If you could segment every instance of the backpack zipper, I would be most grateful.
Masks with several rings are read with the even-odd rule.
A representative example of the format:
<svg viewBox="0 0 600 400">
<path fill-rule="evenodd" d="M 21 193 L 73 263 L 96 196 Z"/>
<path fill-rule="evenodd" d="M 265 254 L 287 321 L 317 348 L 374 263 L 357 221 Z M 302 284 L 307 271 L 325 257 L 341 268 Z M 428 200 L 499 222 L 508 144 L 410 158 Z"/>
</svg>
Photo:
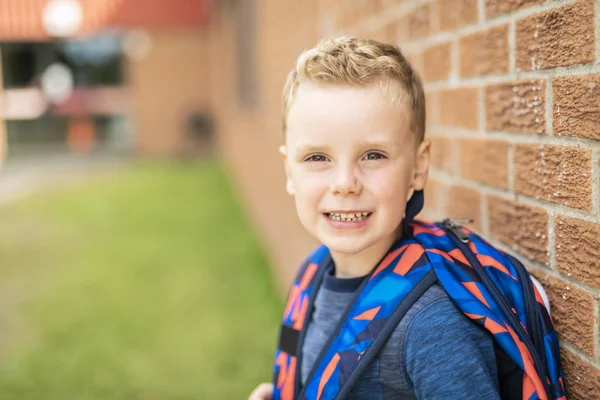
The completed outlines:
<svg viewBox="0 0 600 400">
<path fill-rule="evenodd" d="M 512 327 L 528 349 L 534 361 L 534 366 L 548 397 L 553 398 L 546 381 L 546 375 L 542 371 L 543 365 L 531 340 L 523 328 L 520 321 L 513 312 L 508 302 L 487 274 L 481 264 L 467 245 L 471 239 L 460 229 L 456 222 L 471 221 L 473 220 L 458 220 L 446 219 L 441 223 L 448 231 L 452 233 L 451 237 L 456 238 L 455 242 L 462 252 L 472 265 L 475 271 L 489 291 L 495 301 L 501 309 L 506 317 L 510 319 Z"/>
<path fill-rule="evenodd" d="M 543 334 L 541 332 L 541 328 L 539 324 L 539 319 L 537 318 L 536 303 L 533 285 L 524 266 L 515 258 L 508 254 L 504 254 L 514 267 L 518 274 L 520 279 L 523 283 L 523 287 L 527 316 L 531 334 L 532 341 L 536 348 L 543 364 L 544 369 L 549 377 L 547 362 L 545 354 Z"/>
</svg>

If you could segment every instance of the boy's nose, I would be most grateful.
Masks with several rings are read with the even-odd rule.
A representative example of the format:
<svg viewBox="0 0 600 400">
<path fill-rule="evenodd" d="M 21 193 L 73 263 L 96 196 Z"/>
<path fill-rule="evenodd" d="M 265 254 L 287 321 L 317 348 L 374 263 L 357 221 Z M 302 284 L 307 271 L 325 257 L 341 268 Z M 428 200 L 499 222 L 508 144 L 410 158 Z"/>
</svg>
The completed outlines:
<svg viewBox="0 0 600 400">
<path fill-rule="evenodd" d="M 336 175 L 331 185 L 331 193 L 338 195 L 343 195 L 343 196 L 351 194 L 359 195 L 362 189 L 362 186 L 357 178 L 352 171 L 347 169 L 337 171 Z"/>
</svg>

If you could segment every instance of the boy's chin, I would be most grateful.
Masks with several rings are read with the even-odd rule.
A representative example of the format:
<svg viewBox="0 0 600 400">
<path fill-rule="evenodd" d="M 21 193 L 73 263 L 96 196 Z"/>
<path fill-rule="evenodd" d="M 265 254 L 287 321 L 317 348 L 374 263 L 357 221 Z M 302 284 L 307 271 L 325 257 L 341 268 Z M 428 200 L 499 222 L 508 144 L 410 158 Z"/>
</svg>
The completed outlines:
<svg viewBox="0 0 600 400">
<path fill-rule="evenodd" d="M 320 242 L 324 244 L 331 252 L 342 254 L 346 254 L 350 255 L 359 253 L 370 246 L 370 243 L 363 239 L 337 238 L 326 237 L 324 238 L 320 238 Z"/>
</svg>

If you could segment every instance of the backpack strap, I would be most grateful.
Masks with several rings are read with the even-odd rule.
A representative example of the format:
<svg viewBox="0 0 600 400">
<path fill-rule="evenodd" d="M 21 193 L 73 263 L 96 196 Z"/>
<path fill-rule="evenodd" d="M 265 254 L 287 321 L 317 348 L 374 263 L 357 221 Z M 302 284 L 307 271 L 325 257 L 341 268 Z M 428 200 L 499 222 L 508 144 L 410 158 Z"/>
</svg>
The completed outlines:
<svg viewBox="0 0 600 400">
<path fill-rule="evenodd" d="M 421 245 L 409 239 L 405 239 L 395 244 L 363 283 L 357 292 L 333 333 L 317 358 L 298 397 L 304 400 L 342 399 L 347 395 L 364 370 L 380 350 L 407 311 L 425 291 L 435 283 L 437 279 L 431 268 L 424 250 Z"/>
<path fill-rule="evenodd" d="M 326 266 L 331 260 L 329 252 L 325 246 L 320 246 L 304 261 L 299 270 L 289 293 L 284 310 L 284 314 L 279 335 L 279 340 L 275 355 L 275 361 L 273 373 L 274 390 L 273 395 L 273 400 L 293 400 L 300 389 L 299 369 L 302 343 L 305 331 L 306 322 L 310 320 L 315 296 L 324 274 L 327 270 Z"/>
<path fill-rule="evenodd" d="M 405 237 L 412 237 L 413 233 L 411 230 L 410 226 L 413 221 L 423 208 L 424 206 L 424 194 L 423 189 L 419 191 L 415 191 L 407 203 L 405 211 L 405 216 L 401 223 L 402 223 L 402 227 L 403 233 Z"/>
<path fill-rule="evenodd" d="M 326 370 L 318 362 L 329 356 L 327 350 L 335 341 L 336 337 L 332 336 L 315 363 L 305 388 L 301 388 L 300 378 L 301 352 L 307 324 L 312 314 L 314 300 L 331 257 L 326 246 L 320 246 L 303 263 L 293 284 L 287 299 L 276 352 L 273 376 L 274 389 L 273 396 L 274 400 L 290 400 L 307 396 L 307 392 L 315 392 L 320 397 L 325 385 L 331 377 L 331 366 Z M 409 308 L 436 279 L 432 272 L 424 280 L 425 268 L 405 281 L 403 287 L 404 295 L 411 293 L 405 306 L 396 310 L 396 305 L 389 303 L 377 305 L 367 302 L 353 308 L 354 300 L 350 305 L 336 330 L 339 334 L 343 334 L 344 322 L 350 314 L 354 315 L 353 329 L 357 329 L 356 325 L 360 325 L 356 335 L 357 345 L 362 346 L 359 353 L 354 349 L 341 353 L 337 356 L 344 358 L 336 365 L 344 368 L 344 379 L 335 385 L 342 396 L 349 391 L 355 380 L 385 342 L 397 324 Z M 407 254 L 407 258 L 414 263 L 421 261 L 419 265 L 423 268 L 424 264 L 419 258 L 411 259 L 419 252 L 417 244 L 413 243 L 411 247 L 407 246 L 392 248 L 373 271 L 370 279 L 366 280 L 357 292 L 357 298 L 374 276 L 383 273 L 373 282 L 379 282 L 381 278 L 394 271 L 399 256 Z M 405 216 L 402 222 L 403 231 L 409 238 L 409 224 L 423 207 L 424 200 L 423 191 L 416 191 L 407 204 Z M 319 388 L 315 389 L 310 387 L 318 372 Z M 403 296 L 396 298 L 398 304 L 403 300 Z M 331 393 L 333 389 L 331 384 L 326 387 Z M 365 360 L 357 369 L 359 359 Z M 394 290 L 388 291 L 388 295 L 394 295 Z M 419 278 L 423 281 L 418 285 Z M 365 353 L 367 348 L 372 349 Z"/>
</svg>

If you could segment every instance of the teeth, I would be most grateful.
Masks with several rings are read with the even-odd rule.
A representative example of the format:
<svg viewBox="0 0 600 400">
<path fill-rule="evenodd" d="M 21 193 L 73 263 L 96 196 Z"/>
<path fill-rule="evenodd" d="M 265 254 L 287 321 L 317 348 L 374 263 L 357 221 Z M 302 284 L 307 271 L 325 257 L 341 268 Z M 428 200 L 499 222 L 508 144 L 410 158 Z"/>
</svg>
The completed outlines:
<svg viewBox="0 0 600 400">
<path fill-rule="evenodd" d="M 333 220 L 335 221 L 356 222 L 360 221 L 368 217 L 372 213 L 368 212 L 364 212 L 360 213 L 328 213 L 328 217 Z"/>
</svg>

